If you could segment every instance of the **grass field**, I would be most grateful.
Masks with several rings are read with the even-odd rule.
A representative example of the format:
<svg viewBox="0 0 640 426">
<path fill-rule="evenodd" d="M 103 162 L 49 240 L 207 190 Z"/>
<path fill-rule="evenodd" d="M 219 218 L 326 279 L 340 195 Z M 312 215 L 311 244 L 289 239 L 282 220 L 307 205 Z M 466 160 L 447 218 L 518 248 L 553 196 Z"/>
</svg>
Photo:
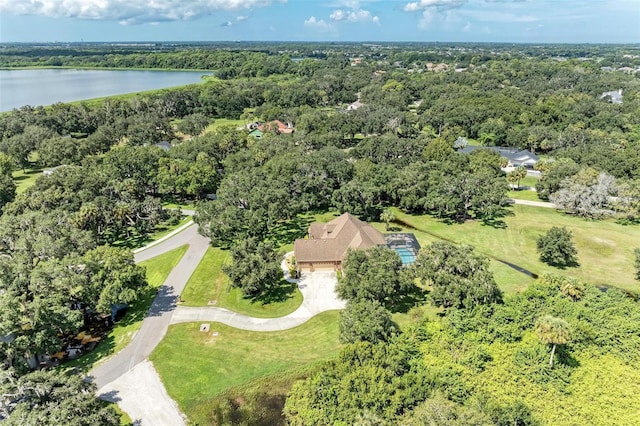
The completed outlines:
<svg viewBox="0 0 640 426">
<path fill-rule="evenodd" d="M 199 331 L 199 323 L 171 325 L 166 336 L 150 357 L 170 395 L 194 424 L 213 424 L 210 415 L 211 399 L 227 389 L 248 383 L 255 379 L 284 373 L 288 370 L 336 356 L 340 346 L 338 339 L 338 312 L 332 311 L 320 314 L 301 326 L 286 331 L 267 333 L 243 331 L 217 323 L 211 324 L 210 332 L 204 333 Z"/>
<path fill-rule="evenodd" d="M 633 256 L 633 249 L 640 246 L 640 225 L 622 225 L 610 220 L 595 221 L 584 219 L 558 212 L 552 209 L 515 205 L 511 209 L 513 214 L 504 218 L 504 228 L 494 227 L 477 222 L 470 222 L 459 224 L 448 224 L 428 216 L 413 216 L 394 210 L 397 219 L 416 229 L 416 236 L 423 246 L 439 237 L 458 243 L 473 245 L 478 251 L 495 259 L 499 259 L 512 263 L 537 274 L 553 272 L 574 276 L 597 285 L 608 285 L 634 291 L 640 290 L 640 282 L 634 279 Z M 579 266 L 574 268 L 560 269 L 549 266 L 539 261 L 536 246 L 536 239 L 552 226 L 564 226 L 572 232 L 578 253 Z M 494 261 L 491 266 L 502 289 L 507 292 L 525 287 L 530 278 L 504 265 L 500 265 Z"/>
<path fill-rule="evenodd" d="M 129 343 L 139 328 L 156 294 L 156 289 L 162 285 L 171 271 L 177 264 L 187 250 L 186 245 L 139 264 L 146 269 L 147 279 L 151 288 L 144 297 L 128 309 L 127 313 L 93 351 L 78 359 L 65 364 L 64 367 L 77 367 L 87 372 L 97 363 L 103 361 L 113 354 L 125 348 Z"/>
<path fill-rule="evenodd" d="M 255 120 L 250 119 L 237 119 L 219 118 L 215 118 L 213 123 L 205 128 L 204 133 L 210 132 L 220 127 L 232 125 L 235 128 L 244 126 Z"/>
<path fill-rule="evenodd" d="M 231 310 L 235 312 L 254 317 L 270 318 L 284 316 L 296 310 L 302 302 L 302 295 L 295 285 L 282 280 L 280 287 L 274 290 L 271 294 L 275 300 L 271 303 L 265 303 L 246 298 L 238 288 L 231 288 L 228 276 L 222 272 L 222 266 L 226 263 L 231 261 L 229 251 L 211 246 L 189 280 L 181 296 L 184 306 L 202 306 L 213 305 Z"/>
<path fill-rule="evenodd" d="M 42 176 L 42 169 L 36 168 L 32 168 L 34 169 L 21 170 L 13 172 L 13 179 L 16 186 L 16 191 L 18 195 L 34 184 L 38 177 Z"/>
<path fill-rule="evenodd" d="M 509 198 L 533 201 L 543 201 L 538 196 L 538 192 L 531 190 L 522 189 L 520 190 L 512 190 L 508 191 L 507 195 Z"/>
</svg>

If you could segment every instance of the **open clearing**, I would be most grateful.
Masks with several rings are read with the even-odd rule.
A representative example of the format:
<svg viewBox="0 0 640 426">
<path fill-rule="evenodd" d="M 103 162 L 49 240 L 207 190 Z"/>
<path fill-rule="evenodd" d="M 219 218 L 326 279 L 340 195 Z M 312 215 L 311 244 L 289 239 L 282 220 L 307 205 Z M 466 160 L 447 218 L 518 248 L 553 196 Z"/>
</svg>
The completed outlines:
<svg viewBox="0 0 640 426">
<path fill-rule="evenodd" d="M 640 225 L 622 225 L 610 220 L 587 220 L 550 209 L 519 205 L 514 205 L 510 208 L 513 213 L 504 218 L 504 227 L 494 227 L 485 225 L 480 222 L 470 222 L 459 224 L 448 224 L 428 216 L 411 216 L 394 209 L 397 220 L 417 229 L 415 233 L 423 247 L 439 237 L 456 243 L 473 245 L 480 253 L 514 264 L 539 275 L 545 272 L 554 272 L 577 277 L 593 284 L 612 286 L 634 291 L 640 290 L 640 282 L 634 279 L 633 256 L 633 249 L 640 246 Z M 562 269 L 549 266 L 540 261 L 536 249 L 537 238 L 553 226 L 565 227 L 572 232 L 578 253 L 579 267 Z M 527 282 L 527 277 L 505 265 L 491 265 L 497 280 L 503 289 Z"/>
<path fill-rule="evenodd" d="M 199 323 L 171 325 L 166 336 L 150 357 L 170 395 L 194 424 L 210 424 L 210 401 L 217 395 L 230 388 L 248 383 L 257 378 L 280 374 L 294 368 L 329 359 L 337 354 L 341 346 L 338 339 L 338 311 L 329 311 L 316 316 L 303 325 L 286 331 L 265 333 L 243 331 L 217 323 L 210 323 L 209 332 L 201 332 Z"/>
</svg>

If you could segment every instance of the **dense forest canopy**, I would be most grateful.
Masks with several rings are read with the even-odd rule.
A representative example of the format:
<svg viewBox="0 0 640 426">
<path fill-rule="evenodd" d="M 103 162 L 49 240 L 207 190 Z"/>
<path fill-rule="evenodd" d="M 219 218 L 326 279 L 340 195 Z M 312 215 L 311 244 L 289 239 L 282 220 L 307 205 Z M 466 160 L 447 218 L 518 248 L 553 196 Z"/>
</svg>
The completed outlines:
<svg viewBox="0 0 640 426">
<path fill-rule="evenodd" d="M 428 214 L 448 222 L 480 221 L 494 227 L 510 211 L 503 157 L 493 151 L 479 150 L 467 156 L 456 151 L 467 144 L 516 148 L 540 154 L 538 195 L 577 215 L 594 220 L 607 216 L 636 227 L 640 218 L 640 51 L 637 46 L 422 44 L 162 44 L 88 44 L 0 45 L 0 67 L 50 66 L 197 69 L 215 70 L 215 77 L 196 85 L 98 101 L 23 107 L 0 115 L 0 356 L 12 370 L 7 377 L 28 376 L 29 365 L 57 351 L 92 318 L 108 314 L 113 305 L 136 302 L 147 288 L 144 274 L 124 245 L 151 232 L 158 224 L 176 221 L 180 213 L 162 208 L 164 202 L 197 203 L 195 220 L 212 243 L 271 267 L 263 258 L 290 241 L 276 241 L 272 229 L 304 212 L 338 210 L 377 222 L 390 206 L 412 214 Z M 371 287 L 384 296 L 372 300 L 349 290 L 358 279 L 348 273 L 342 292 L 351 298 L 343 328 L 356 331 L 358 317 L 368 317 L 378 333 L 348 333 L 343 341 L 356 342 L 322 370 L 294 387 L 285 411 L 292 424 L 389 422 L 451 424 L 434 420 L 434 411 L 462 424 L 551 424 L 566 421 L 566 413 L 550 414 L 535 397 L 547 392 L 560 396 L 572 392 L 577 363 L 594 367 L 583 374 L 599 375 L 593 356 L 627 378 L 636 376 L 637 330 L 630 319 L 638 316 L 638 303 L 617 290 L 603 292 L 588 284 L 548 276 L 518 296 L 503 299 L 484 258 L 474 254 L 471 247 L 456 249 L 445 244 L 424 250 L 412 277 L 383 274 L 387 288 L 372 278 Z M 401 332 L 385 309 L 394 306 L 393 293 L 411 287 L 412 281 L 429 288 L 432 301 L 447 311 L 438 321 L 420 321 Z M 52 169 L 18 194 L 12 172 L 34 167 Z M 502 396 L 498 383 L 507 373 L 533 390 L 513 397 Z M 251 295 L 262 287 L 234 275 L 234 280 Z M 558 346 L 555 368 L 545 368 L 549 348 Z M 602 422 L 595 409 L 585 411 L 584 421 Z M 593 378 L 580 376 L 579 383 L 593 392 Z M 291 134 L 278 131 L 274 119 L 296 130 Z M 258 125 L 263 129 L 259 138 L 249 134 Z M 67 379 L 34 376 L 36 380 L 63 381 Z M 577 406 L 587 400 L 575 395 L 571 403 Z M 400 265 L 382 252 L 388 265 Z M 619 103 L 606 92 L 621 93 Z M 277 267 L 264 275 L 273 280 Z"/>
</svg>

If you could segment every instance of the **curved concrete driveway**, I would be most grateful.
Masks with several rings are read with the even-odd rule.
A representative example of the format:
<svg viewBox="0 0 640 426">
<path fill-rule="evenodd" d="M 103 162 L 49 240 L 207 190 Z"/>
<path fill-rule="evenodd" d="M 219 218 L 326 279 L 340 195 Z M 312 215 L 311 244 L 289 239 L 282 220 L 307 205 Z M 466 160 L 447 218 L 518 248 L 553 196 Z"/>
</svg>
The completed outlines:
<svg viewBox="0 0 640 426">
<path fill-rule="evenodd" d="M 291 314 L 277 318 L 258 318 L 245 316 L 223 308 L 213 307 L 192 307 L 178 306 L 173 315 L 170 322 L 172 324 L 188 322 L 219 322 L 240 329 L 252 331 L 279 331 L 289 329 L 300 325 L 319 313 L 330 310 L 343 309 L 345 305 L 344 301 L 337 299 L 335 292 L 336 276 L 334 272 L 315 272 L 311 274 L 306 274 L 299 280 L 298 285 L 303 297 L 303 301 L 300 307 Z"/>
<path fill-rule="evenodd" d="M 211 307 L 198 308 L 178 307 L 176 303 L 188 280 L 201 261 L 209 246 L 209 240 L 197 233 L 197 225 L 190 222 L 159 241 L 135 252 L 135 262 L 147 260 L 184 245 L 189 246 L 184 256 L 170 273 L 158 292 L 139 330 L 126 348 L 89 372 L 98 388 L 98 394 L 101 399 L 115 402 L 139 425 L 157 425 L 178 426 L 187 424 L 175 401 L 169 397 L 152 364 L 146 359 L 166 334 L 169 324 L 196 321 L 218 321 L 244 330 L 265 331 L 282 330 L 298 326 L 320 312 L 344 308 L 344 302 L 337 300 L 334 289 L 336 281 L 335 273 L 321 273 L 307 274 L 297 282 L 303 297 L 302 305 L 293 313 L 282 318 L 264 319 L 248 317 L 221 308 Z"/>
</svg>

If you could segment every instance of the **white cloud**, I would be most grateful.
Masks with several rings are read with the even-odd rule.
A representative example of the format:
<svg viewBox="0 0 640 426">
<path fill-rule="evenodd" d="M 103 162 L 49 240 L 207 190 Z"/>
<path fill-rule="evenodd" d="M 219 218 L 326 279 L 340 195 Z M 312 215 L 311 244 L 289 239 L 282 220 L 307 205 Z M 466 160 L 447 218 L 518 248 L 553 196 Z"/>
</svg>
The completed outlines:
<svg viewBox="0 0 640 426">
<path fill-rule="evenodd" d="M 245 20 L 249 19 L 249 16 L 245 15 L 240 15 L 236 17 L 236 21 L 239 22 L 245 21 Z"/>
<path fill-rule="evenodd" d="M 424 29 L 428 28 L 430 24 L 433 20 L 434 15 L 432 11 L 428 10 L 424 10 L 418 24 L 419 29 Z"/>
<path fill-rule="evenodd" d="M 233 23 L 231 21 L 227 21 L 223 23 L 220 25 L 223 27 L 229 27 L 233 26 Z"/>
<path fill-rule="evenodd" d="M 325 32 L 328 31 L 332 31 L 334 30 L 333 26 L 322 19 L 318 20 L 315 16 L 311 16 L 310 18 L 304 21 L 304 25 L 311 28 L 316 29 L 316 30 Z"/>
<path fill-rule="evenodd" d="M 365 23 L 370 22 L 377 24 L 380 24 L 380 19 L 377 15 L 373 15 L 370 11 L 360 8 L 360 0 L 340 0 L 332 6 L 339 7 L 331 13 L 329 17 L 332 21 L 337 22 Z"/>
<path fill-rule="evenodd" d="M 268 6 L 275 2 L 286 3 L 287 0 L 147 0 L 6 0 L 0 0 L 0 14 L 15 15 L 37 15 L 49 17 L 68 17 L 93 20 L 107 20 L 118 21 L 124 25 L 166 21 L 190 20 L 209 15 L 221 10 L 230 11 L 256 8 Z"/>
<path fill-rule="evenodd" d="M 403 10 L 407 12 L 414 12 L 434 8 L 442 10 L 461 7 L 463 5 L 468 1 L 466 0 L 422 0 L 408 3 L 404 6 Z"/>
<path fill-rule="evenodd" d="M 370 22 L 379 23 L 379 16 L 373 16 L 369 11 L 361 9 L 347 10 L 337 9 L 330 14 L 330 19 L 337 22 L 343 21 L 354 22 Z"/>
</svg>

